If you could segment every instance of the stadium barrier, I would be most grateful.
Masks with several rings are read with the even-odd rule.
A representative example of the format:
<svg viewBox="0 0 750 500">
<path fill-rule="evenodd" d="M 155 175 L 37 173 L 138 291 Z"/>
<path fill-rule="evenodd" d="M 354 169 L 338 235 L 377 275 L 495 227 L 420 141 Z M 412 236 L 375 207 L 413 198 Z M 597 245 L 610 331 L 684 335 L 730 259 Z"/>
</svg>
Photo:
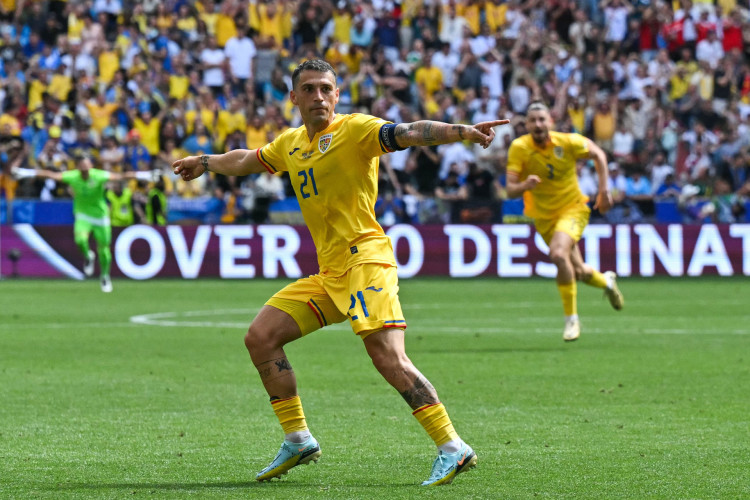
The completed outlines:
<svg viewBox="0 0 750 500">
<path fill-rule="evenodd" d="M 42 225 L 73 224 L 72 200 L 62 200 L 46 201 L 21 199 L 15 200 L 12 206 L 12 214 L 9 214 L 6 200 L 2 199 L 0 203 L 0 224 L 19 223 Z M 205 196 L 191 199 L 175 197 L 168 198 L 168 223 L 186 225 L 203 223 L 208 224 L 219 223 L 224 207 L 224 202 L 214 197 Z M 269 218 L 272 223 L 295 225 L 303 225 L 304 221 L 301 215 L 299 204 L 293 196 L 272 203 L 269 208 Z M 680 223 L 685 221 L 685 217 L 680 209 L 676 200 L 661 200 L 655 202 L 655 222 L 663 224 Z M 511 199 L 502 201 L 502 221 L 509 224 L 521 224 L 529 222 L 529 218 L 523 215 L 523 199 Z M 750 200 L 745 203 L 744 222 L 750 222 Z"/>
<path fill-rule="evenodd" d="M 318 269 L 314 245 L 305 226 L 278 225 L 212 225 L 155 227 L 140 225 L 113 229 L 113 276 L 141 280 L 153 278 L 295 278 L 316 273 Z M 656 225 L 649 224 L 621 225 L 592 224 L 586 228 L 580 247 L 586 261 L 596 268 L 614 270 L 621 276 L 653 276 L 750 275 L 750 224 Z M 386 228 L 392 241 L 401 277 L 428 276 L 472 277 L 489 276 L 516 278 L 536 276 L 553 277 L 557 271 L 547 258 L 547 246 L 530 224 L 415 226 L 401 224 Z M 28 224 L 0 226 L 0 274 L 24 277 L 63 277 L 82 279 L 80 254 L 74 244 L 72 226 L 35 226 Z"/>
</svg>

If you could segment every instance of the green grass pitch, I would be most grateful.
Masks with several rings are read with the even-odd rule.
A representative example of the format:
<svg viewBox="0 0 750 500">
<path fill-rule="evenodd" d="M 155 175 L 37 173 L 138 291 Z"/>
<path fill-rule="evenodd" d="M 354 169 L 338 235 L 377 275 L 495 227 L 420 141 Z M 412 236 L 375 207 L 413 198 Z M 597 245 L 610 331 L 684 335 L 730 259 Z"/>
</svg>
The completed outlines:
<svg viewBox="0 0 750 500">
<path fill-rule="evenodd" d="M 295 370 L 308 422 L 324 451 L 319 464 L 295 468 L 281 481 L 257 484 L 253 476 L 272 459 L 283 437 L 242 341 L 246 327 L 263 302 L 286 281 L 115 281 L 114 294 L 101 294 L 97 282 L 2 280 L 0 291 L 0 498 L 281 498 L 285 499 L 500 498 L 729 498 L 750 498 L 750 279 L 703 279 L 621 279 L 626 305 L 622 312 L 613 312 L 599 291 L 579 284 L 578 294 L 583 333 L 579 342 L 563 343 L 561 307 L 553 280 L 469 280 L 423 279 L 401 281 L 401 300 L 408 323 L 406 352 L 436 387 L 459 433 L 478 452 L 479 466 L 446 487 L 425 489 L 417 485 L 428 476 L 435 450 L 404 402 L 376 373 L 360 342 L 345 325 L 332 326 L 290 345 L 286 351 Z"/>
</svg>

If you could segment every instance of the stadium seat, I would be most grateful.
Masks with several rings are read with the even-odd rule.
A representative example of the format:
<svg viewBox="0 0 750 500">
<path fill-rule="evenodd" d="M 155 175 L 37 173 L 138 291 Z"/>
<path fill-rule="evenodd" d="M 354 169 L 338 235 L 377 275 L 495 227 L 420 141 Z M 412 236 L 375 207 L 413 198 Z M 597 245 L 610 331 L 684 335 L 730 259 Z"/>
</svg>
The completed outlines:
<svg viewBox="0 0 750 500">
<path fill-rule="evenodd" d="M 679 223 L 683 221 L 683 217 L 680 211 L 676 200 L 659 200 L 654 202 L 656 219 L 660 223 Z"/>
<path fill-rule="evenodd" d="M 72 200 L 62 200 L 44 201 L 38 200 L 17 199 L 10 205 L 3 200 L 2 216 L 0 217 L 2 225 L 11 222 L 15 224 L 25 223 L 39 225 L 62 225 L 73 224 L 74 220 L 72 210 Z M 11 214 L 7 213 L 12 210 Z M 8 216 L 12 214 L 12 218 Z"/>
<path fill-rule="evenodd" d="M 269 219 L 271 223 L 278 224 L 286 224 L 299 225 L 304 224 L 304 220 L 302 216 L 301 209 L 298 201 L 296 197 L 288 197 L 281 200 L 278 200 L 270 204 L 269 209 Z"/>
<path fill-rule="evenodd" d="M 522 197 L 516 199 L 509 199 L 503 200 L 502 211 L 503 215 L 523 215 L 524 205 Z"/>
</svg>

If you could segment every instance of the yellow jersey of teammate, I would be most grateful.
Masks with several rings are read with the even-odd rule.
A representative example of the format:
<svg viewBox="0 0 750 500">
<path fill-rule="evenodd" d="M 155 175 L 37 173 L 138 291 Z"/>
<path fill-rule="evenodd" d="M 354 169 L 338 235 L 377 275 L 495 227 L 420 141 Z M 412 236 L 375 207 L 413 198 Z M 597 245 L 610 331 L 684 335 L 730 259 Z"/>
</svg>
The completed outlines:
<svg viewBox="0 0 750 500">
<path fill-rule="evenodd" d="M 537 175 L 542 181 L 534 189 L 523 192 L 526 215 L 536 219 L 552 219 L 567 208 L 588 201 L 588 197 L 581 192 L 577 179 L 576 164 L 577 159 L 590 157 L 586 138 L 578 134 L 549 131 L 549 139 L 543 148 L 538 145 L 530 134 L 523 135 L 512 142 L 508 152 L 507 171 L 516 173 L 520 181 L 524 181 L 529 175 Z"/>
<path fill-rule="evenodd" d="M 288 172 L 300 205 L 302 213 L 316 246 L 321 274 L 339 276 L 356 264 L 377 263 L 396 265 L 390 241 L 377 221 L 373 209 L 377 197 L 379 156 L 389 152 L 381 139 L 381 128 L 391 122 L 363 114 L 337 114 L 329 126 L 309 140 L 305 126 L 285 131 L 271 143 L 257 150 L 258 158 L 271 173 Z"/>
</svg>

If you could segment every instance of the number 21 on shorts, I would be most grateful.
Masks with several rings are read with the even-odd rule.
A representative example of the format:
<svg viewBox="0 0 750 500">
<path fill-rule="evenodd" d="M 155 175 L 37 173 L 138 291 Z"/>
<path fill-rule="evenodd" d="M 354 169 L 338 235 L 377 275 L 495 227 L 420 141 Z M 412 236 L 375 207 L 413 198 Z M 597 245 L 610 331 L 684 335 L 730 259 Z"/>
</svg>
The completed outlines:
<svg viewBox="0 0 750 500">
<path fill-rule="evenodd" d="M 364 299 L 364 295 L 362 291 L 356 291 L 356 298 L 354 294 L 350 295 L 351 301 L 349 311 L 348 313 L 352 320 L 354 321 L 358 319 L 360 315 L 354 314 L 353 310 L 357 305 L 357 301 L 359 301 L 364 317 L 369 317 L 369 313 Z"/>
</svg>

